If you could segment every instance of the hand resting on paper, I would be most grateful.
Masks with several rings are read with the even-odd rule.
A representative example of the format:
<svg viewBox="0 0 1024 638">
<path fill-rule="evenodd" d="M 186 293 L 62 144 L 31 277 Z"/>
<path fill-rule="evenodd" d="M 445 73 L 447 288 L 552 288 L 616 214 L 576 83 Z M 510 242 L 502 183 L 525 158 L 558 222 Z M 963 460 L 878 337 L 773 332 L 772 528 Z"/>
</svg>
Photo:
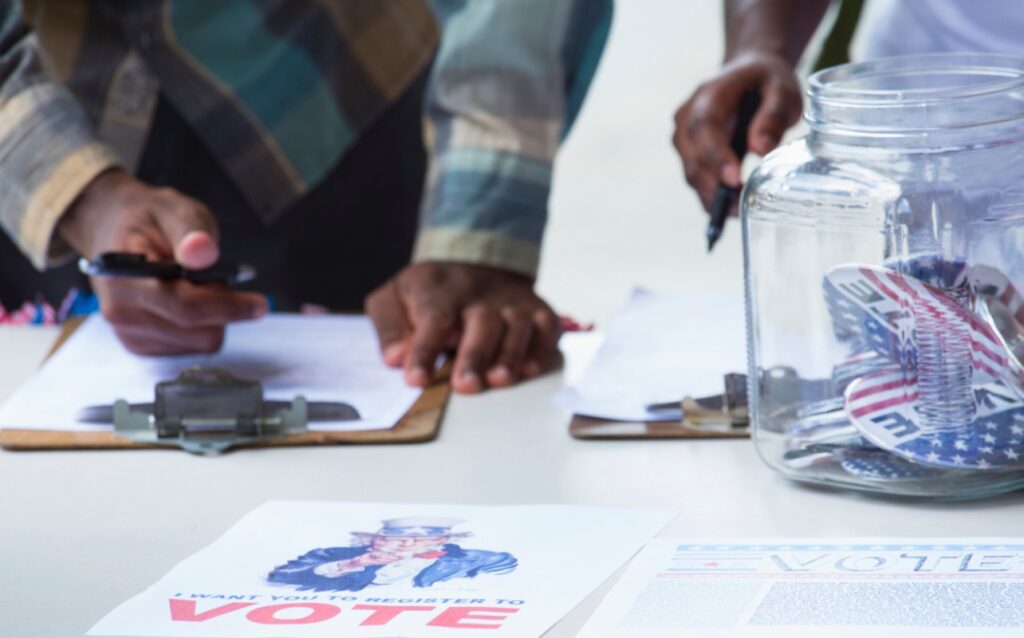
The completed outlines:
<svg viewBox="0 0 1024 638">
<path fill-rule="evenodd" d="M 443 351 L 456 348 L 451 386 L 458 392 L 473 393 L 484 389 L 509 386 L 523 379 L 533 378 L 557 366 L 561 358 L 557 345 L 561 330 L 558 318 L 550 307 L 534 293 L 532 281 L 522 275 L 484 266 L 445 262 L 423 262 L 409 266 L 369 296 L 365 306 L 377 330 L 384 359 L 389 366 L 404 368 L 407 382 L 415 386 L 427 386 L 432 380 L 435 361 Z"/>
<path fill-rule="evenodd" d="M 386 364 L 404 367 L 407 383 L 421 388 L 432 382 L 434 362 L 445 349 L 456 348 L 452 387 L 458 392 L 476 392 L 488 387 L 504 387 L 553 369 L 559 362 L 558 340 L 561 331 L 557 315 L 533 291 L 531 280 L 520 275 L 492 268 L 467 264 L 433 262 L 410 265 L 367 298 L 367 309 L 376 328 Z M 201 203 L 171 189 L 151 187 L 118 169 L 102 173 L 86 188 L 59 223 L 59 233 L 79 254 L 91 258 L 108 251 L 141 253 L 156 261 L 173 260 L 187 268 L 200 269 L 213 265 L 218 257 L 218 232 L 212 213 Z M 195 284 L 182 280 L 91 278 L 103 313 L 128 351 L 145 355 L 170 355 L 219 351 L 227 324 L 262 317 L 268 310 L 267 300 L 260 294 L 236 291 L 219 284 Z"/>
<path fill-rule="evenodd" d="M 213 216 L 203 204 L 171 189 L 151 187 L 119 169 L 103 173 L 91 182 L 59 222 L 59 233 L 79 254 L 91 258 L 108 251 L 139 252 L 151 260 L 165 261 L 172 260 L 187 268 L 200 269 L 213 265 L 218 260 L 217 228 Z M 261 317 L 268 311 L 268 303 L 261 294 L 234 291 L 219 284 L 197 285 L 184 280 L 130 279 L 104 279 L 93 277 L 91 283 L 98 296 L 102 313 L 127 349 L 137 354 L 156 355 L 215 352 L 222 346 L 225 326 L 229 323 Z"/>
</svg>

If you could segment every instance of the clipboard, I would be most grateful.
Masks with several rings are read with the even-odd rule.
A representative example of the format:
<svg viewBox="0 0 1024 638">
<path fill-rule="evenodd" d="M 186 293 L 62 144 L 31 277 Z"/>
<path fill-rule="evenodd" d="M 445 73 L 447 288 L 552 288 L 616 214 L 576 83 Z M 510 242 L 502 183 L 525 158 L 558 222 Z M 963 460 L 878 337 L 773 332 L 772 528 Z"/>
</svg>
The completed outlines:
<svg viewBox="0 0 1024 638">
<path fill-rule="evenodd" d="M 238 444 L 239 448 L 349 444 L 382 444 L 425 443 L 437 438 L 450 393 L 450 361 L 438 373 L 435 383 L 426 389 L 396 425 L 389 429 L 339 432 L 325 431 L 313 431 L 279 437 L 272 440 Z M 110 431 L 92 432 L 49 430 L 0 429 L 0 447 L 14 451 L 31 451 L 73 449 L 163 449 L 180 452 L 177 448 L 136 442 L 116 435 Z M 67 321 L 47 358 L 55 353 L 82 323 L 82 318 Z"/>
</svg>

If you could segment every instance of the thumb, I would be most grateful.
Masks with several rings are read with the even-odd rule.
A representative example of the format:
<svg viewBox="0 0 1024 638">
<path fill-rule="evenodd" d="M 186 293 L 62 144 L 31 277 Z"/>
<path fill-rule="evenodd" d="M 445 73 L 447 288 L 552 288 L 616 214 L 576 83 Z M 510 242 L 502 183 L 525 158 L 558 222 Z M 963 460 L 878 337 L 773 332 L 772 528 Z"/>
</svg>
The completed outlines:
<svg viewBox="0 0 1024 638">
<path fill-rule="evenodd" d="M 203 269 L 214 265 L 219 258 L 218 235 L 216 223 L 211 212 L 202 204 L 181 195 L 175 194 L 174 201 L 156 211 L 156 220 L 172 249 L 175 261 L 185 268 L 194 269 Z"/>
<path fill-rule="evenodd" d="M 802 104 L 799 91 L 790 86 L 777 83 L 770 83 L 762 88 L 762 101 L 749 127 L 748 148 L 754 153 L 763 156 L 776 149 L 787 129 L 798 121 Z"/>
</svg>

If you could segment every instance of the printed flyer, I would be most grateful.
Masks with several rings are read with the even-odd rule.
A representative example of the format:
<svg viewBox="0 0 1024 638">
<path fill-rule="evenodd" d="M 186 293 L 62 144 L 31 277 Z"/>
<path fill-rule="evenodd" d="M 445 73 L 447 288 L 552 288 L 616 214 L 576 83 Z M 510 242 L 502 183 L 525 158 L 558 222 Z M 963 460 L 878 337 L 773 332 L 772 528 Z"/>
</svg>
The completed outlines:
<svg viewBox="0 0 1024 638">
<path fill-rule="evenodd" d="M 209 546 L 178 565 L 156 584 L 115 609 L 90 630 L 89 636 L 247 637 L 331 637 L 540 636 L 588 595 L 674 518 L 675 512 L 553 505 L 527 506 L 485 506 L 303 502 L 270 502 L 254 510 Z"/>
<path fill-rule="evenodd" d="M 749 541 L 655 539 L 636 557 L 580 633 L 580 638 L 905 638 L 916 635 L 931 638 L 1018 638 L 1024 634 L 1024 539 L 976 538 L 942 539 L 793 539 Z"/>
</svg>

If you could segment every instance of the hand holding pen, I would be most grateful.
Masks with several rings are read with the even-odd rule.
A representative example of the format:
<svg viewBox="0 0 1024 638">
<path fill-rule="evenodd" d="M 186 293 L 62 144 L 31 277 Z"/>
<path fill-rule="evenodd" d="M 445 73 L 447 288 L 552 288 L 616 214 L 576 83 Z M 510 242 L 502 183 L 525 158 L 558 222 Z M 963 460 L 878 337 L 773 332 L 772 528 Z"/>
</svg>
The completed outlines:
<svg viewBox="0 0 1024 638">
<path fill-rule="evenodd" d="M 121 171 L 111 170 L 96 177 L 61 220 L 58 231 L 75 250 L 93 260 L 85 263 L 93 276 L 92 283 L 99 298 L 101 310 L 128 349 L 139 354 L 160 355 L 212 352 L 221 348 L 226 324 L 260 317 L 268 312 L 268 301 L 260 294 L 229 289 L 227 280 L 244 276 L 237 268 L 233 274 L 216 266 L 219 256 L 217 228 L 211 212 L 199 202 L 173 190 L 150 187 Z"/>
<path fill-rule="evenodd" d="M 709 223 L 706 231 L 707 247 L 709 254 L 720 238 L 730 210 L 738 200 L 740 193 L 740 188 L 719 182 L 709 212 L 710 216 Z M 747 141 L 750 125 L 760 103 L 760 97 L 756 92 L 746 91 L 741 99 L 740 106 L 736 116 L 736 122 L 731 139 L 730 147 L 737 160 L 741 163 L 747 151 Z"/>
<path fill-rule="evenodd" d="M 740 161 L 732 147 L 741 121 L 741 105 L 750 93 L 760 97 L 760 103 L 754 110 L 745 139 L 750 151 L 763 156 L 775 149 L 788 127 L 799 121 L 802 105 L 799 83 L 788 60 L 783 56 L 770 53 L 737 53 L 716 75 L 700 85 L 676 113 L 676 129 L 673 142 L 684 164 L 686 179 L 698 194 L 705 209 L 711 212 L 721 185 L 739 190 L 741 186 Z M 729 199 L 723 191 L 717 201 Z M 731 209 L 731 202 L 725 208 L 726 217 Z M 709 240 L 717 233 L 713 229 L 709 234 Z"/>
</svg>

